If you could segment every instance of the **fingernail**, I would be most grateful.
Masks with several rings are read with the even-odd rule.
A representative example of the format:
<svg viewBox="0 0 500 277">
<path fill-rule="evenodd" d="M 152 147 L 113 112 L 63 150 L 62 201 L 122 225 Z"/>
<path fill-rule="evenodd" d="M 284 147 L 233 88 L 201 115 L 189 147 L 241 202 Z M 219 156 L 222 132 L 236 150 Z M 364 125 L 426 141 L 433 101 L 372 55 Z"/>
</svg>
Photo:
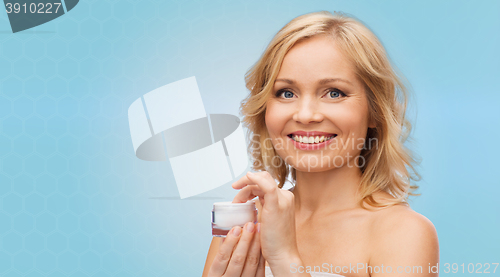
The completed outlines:
<svg viewBox="0 0 500 277">
<path fill-rule="evenodd" d="M 247 224 L 246 228 L 248 232 L 252 233 L 254 229 L 254 224 L 251 222 L 247 223 Z"/>
<path fill-rule="evenodd" d="M 238 236 L 239 236 L 241 232 L 241 228 L 238 226 L 237 226 L 233 229 L 232 234 L 237 237 Z"/>
<path fill-rule="evenodd" d="M 252 176 L 255 174 L 252 172 L 248 172 L 249 175 Z"/>
<path fill-rule="evenodd" d="M 260 233 L 260 227 L 261 223 L 257 223 L 257 232 Z"/>
</svg>

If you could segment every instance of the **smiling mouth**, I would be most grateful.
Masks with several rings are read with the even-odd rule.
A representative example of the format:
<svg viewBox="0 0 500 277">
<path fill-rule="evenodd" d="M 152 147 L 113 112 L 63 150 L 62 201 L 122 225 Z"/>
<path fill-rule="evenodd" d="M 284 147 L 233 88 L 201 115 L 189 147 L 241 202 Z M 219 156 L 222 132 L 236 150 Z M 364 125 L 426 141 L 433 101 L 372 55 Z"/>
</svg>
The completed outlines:
<svg viewBox="0 0 500 277">
<path fill-rule="evenodd" d="M 325 142 L 330 140 L 336 137 L 338 135 L 336 134 L 317 136 L 302 136 L 291 134 L 288 135 L 288 137 L 297 142 L 307 144 L 317 144 Z"/>
</svg>

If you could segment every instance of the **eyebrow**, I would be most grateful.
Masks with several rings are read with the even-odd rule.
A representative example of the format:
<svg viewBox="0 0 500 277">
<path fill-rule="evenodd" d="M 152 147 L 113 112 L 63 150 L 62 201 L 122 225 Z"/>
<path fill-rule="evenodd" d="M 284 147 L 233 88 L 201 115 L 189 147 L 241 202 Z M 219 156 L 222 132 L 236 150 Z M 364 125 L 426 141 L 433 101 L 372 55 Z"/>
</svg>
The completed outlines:
<svg viewBox="0 0 500 277">
<path fill-rule="evenodd" d="M 318 82 L 321 85 L 323 85 L 330 82 L 334 82 L 338 81 L 347 83 L 351 85 L 353 84 L 349 81 L 341 78 L 325 78 L 327 79 L 323 79 Z M 280 78 L 281 79 L 276 79 L 275 83 L 276 82 L 281 81 L 281 82 L 285 82 L 289 84 L 294 84 L 295 82 L 295 81 L 290 79 Z"/>
</svg>

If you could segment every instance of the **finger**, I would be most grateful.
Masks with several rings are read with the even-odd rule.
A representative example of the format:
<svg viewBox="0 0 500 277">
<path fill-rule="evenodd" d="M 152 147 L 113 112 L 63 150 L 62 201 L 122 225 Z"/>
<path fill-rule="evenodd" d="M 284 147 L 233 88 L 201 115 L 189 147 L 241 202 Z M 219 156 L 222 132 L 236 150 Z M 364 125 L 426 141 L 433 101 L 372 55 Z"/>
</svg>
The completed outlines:
<svg viewBox="0 0 500 277">
<path fill-rule="evenodd" d="M 268 180 L 269 180 L 275 184 L 275 182 L 271 175 L 266 171 L 263 171 L 254 173 L 249 171 L 247 174 L 243 176 L 238 180 L 233 183 L 232 186 L 235 189 L 240 189 L 248 185 L 255 184 L 255 180 L 250 177 L 252 176 L 263 176 Z"/>
<path fill-rule="evenodd" d="M 237 245 L 232 254 L 224 276 L 241 276 L 242 271 L 245 264 L 249 248 L 253 238 L 255 232 L 254 231 L 255 227 L 253 222 L 248 222 L 244 227 L 240 238 Z"/>
<path fill-rule="evenodd" d="M 260 189 L 264 192 L 264 200 L 268 203 L 266 207 L 272 209 L 278 208 L 278 197 L 279 189 L 275 181 L 270 174 L 266 170 L 261 172 L 255 173 L 247 172 L 247 176 L 250 181 L 258 185 Z"/>
<path fill-rule="evenodd" d="M 254 277 L 256 274 L 259 263 L 261 253 L 260 252 L 260 237 L 258 232 L 257 234 L 257 224 L 254 228 L 254 234 L 251 246 L 249 248 L 245 264 L 243 270 L 241 277 Z"/>
<path fill-rule="evenodd" d="M 219 251 L 215 257 L 209 272 L 208 276 L 219 277 L 223 275 L 226 270 L 234 248 L 238 242 L 240 238 L 241 234 L 235 235 L 235 230 L 242 228 L 238 226 L 234 226 L 227 235 L 226 238 L 219 248 Z"/>
<path fill-rule="evenodd" d="M 244 203 L 248 201 L 249 200 L 253 199 L 258 196 L 260 197 L 264 197 L 264 192 L 256 185 L 248 185 L 240 190 L 234 198 L 232 202 L 233 203 Z"/>
<path fill-rule="evenodd" d="M 265 193 L 271 192 L 276 188 L 277 188 L 276 182 L 269 172 L 265 171 L 261 171 L 261 172 L 254 173 L 250 172 L 247 172 L 246 176 L 248 179 L 247 183 L 253 184 L 257 184 Z"/>
<path fill-rule="evenodd" d="M 260 257 L 259 263 L 255 277 L 265 277 L 265 259 L 261 252 Z"/>
<path fill-rule="evenodd" d="M 232 187 L 235 189 L 240 189 L 244 187 L 248 184 L 251 183 L 247 176 L 248 175 L 245 175 L 243 176 L 232 184 Z"/>
</svg>

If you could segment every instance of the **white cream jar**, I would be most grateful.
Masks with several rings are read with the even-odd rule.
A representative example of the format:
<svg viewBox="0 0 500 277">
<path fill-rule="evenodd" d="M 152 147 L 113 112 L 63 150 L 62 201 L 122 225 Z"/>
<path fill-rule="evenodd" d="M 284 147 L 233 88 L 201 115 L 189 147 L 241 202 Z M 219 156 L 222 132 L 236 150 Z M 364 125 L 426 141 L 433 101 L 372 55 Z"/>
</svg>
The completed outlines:
<svg viewBox="0 0 500 277">
<path fill-rule="evenodd" d="M 237 226 L 243 227 L 247 222 L 252 222 L 257 223 L 257 210 L 255 205 L 255 201 L 250 200 L 245 203 L 217 202 L 213 204 L 212 217 L 212 235 L 218 237 L 225 237 L 232 227 Z"/>
</svg>

